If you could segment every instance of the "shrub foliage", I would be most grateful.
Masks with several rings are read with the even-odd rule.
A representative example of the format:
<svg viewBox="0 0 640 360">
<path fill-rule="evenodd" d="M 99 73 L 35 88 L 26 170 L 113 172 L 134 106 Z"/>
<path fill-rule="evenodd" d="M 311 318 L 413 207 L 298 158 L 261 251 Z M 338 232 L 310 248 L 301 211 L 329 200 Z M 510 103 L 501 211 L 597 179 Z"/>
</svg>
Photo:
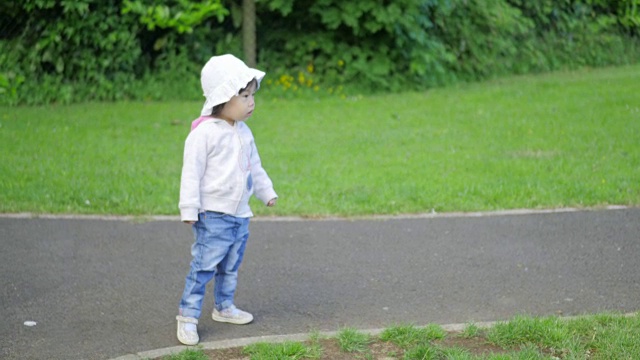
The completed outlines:
<svg viewBox="0 0 640 360">
<path fill-rule="evenodd" d="M 360 92 L 420 89 L 511 74 L 538 72 L 586 66 L 598 66 L 634 63 L 640 61 L 640 0 L 349 0 L 255 0 L 259 67 L 268 69 L 275 79 L 290 77 L 304 80 L 308 85 L 322 83 L 328 86 L 340 86 Z M 198 71 L 210 55 L 229 52 L 242 57 L 242 0 L 23 0 L 0 3 L 0 104 L 35 104 L 97 100 L 142 99 L 199 99 Z"/>
</svg>

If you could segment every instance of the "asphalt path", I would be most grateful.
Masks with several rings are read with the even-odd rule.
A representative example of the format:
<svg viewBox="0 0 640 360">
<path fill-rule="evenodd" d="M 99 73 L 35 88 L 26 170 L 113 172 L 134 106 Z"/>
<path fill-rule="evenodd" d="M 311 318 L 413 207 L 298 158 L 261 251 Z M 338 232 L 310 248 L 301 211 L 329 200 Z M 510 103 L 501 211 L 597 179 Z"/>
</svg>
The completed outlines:
<svg viewBox="0 0 640 360">
<path fill-rule="evenodd" d="M 212 296 L 208 296 L 198 330 L 203 342 L 259 336 L 338 330 L 346 326 L 364 329 L 381 328 L 402 323 L 425 325 L 507 320 L 515 315 L 578 315 L 604 311 L 629 312 L 640 310 L 640 208 L 608 210 L 461 216 L 435 216 L 349 220 L 253 220 L 235 303 L 256 316 L 253 324 L 241 326 L 217 323 L 211 320 Z M 189 265 L 192 234 L 190 227 L 177 221 L 151 221 L 33 218 L 0 215 L 0 359 L 108 359 L 128 354 L 180 345 L 175 336 L 175 315 Z"/>
</svg>

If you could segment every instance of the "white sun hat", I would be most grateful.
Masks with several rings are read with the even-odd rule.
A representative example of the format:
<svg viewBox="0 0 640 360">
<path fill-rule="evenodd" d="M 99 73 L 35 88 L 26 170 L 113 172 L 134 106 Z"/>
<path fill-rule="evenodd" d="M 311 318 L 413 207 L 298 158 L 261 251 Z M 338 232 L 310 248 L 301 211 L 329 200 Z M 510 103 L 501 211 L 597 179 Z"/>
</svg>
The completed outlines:
<svg viewBox="0 0 640 360">
<path fill-rule="evenodd" d="M 206 63 L 201 72 L 201 84 L 206 100 L 200 116 L 207 116 L 211 115 L 213 108 L 217 105 L 228 102 L 232 97 L 238 95 L 240 90 L 246 87 L 251 80 L 256 79 L 258 89 L 262 79 L 266 73 L 256 69 L 250 68 L 242 61 L 234 56 L 228 54 L 213 57 Z"/>
</svg>

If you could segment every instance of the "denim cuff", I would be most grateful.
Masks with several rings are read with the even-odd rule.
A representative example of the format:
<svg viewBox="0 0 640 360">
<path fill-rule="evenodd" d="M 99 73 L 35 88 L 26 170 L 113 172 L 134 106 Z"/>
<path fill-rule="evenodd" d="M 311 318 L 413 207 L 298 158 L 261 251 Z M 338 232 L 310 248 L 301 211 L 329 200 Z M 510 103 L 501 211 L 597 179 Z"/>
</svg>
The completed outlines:
<svg viewBox="0 0 640 360">
<path fill-rule="evenodd" d="M 216 310 L 221 311 L 222 311 L 232 306 L 233 305 L 233 301 L 229 300 L 225 300 L 220 304 L 215 304 Z"/>
</svg>

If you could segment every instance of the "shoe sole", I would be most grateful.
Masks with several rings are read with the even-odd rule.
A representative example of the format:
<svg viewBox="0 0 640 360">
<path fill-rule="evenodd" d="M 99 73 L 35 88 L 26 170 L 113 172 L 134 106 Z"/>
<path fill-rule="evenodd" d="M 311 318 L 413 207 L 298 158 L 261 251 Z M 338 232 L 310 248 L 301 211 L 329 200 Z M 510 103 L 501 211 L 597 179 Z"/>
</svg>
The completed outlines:
<svg viewBox="0 0 640 360">
<path fill-rule="evenodd" d="M 216 313 L 212 313 L 212 319 L 215 321 L 240 325 L 248 324 L 249 323 L 253 321 L 253 317 L 250 318 L 252 319 L 246 320 L 229 318 L 220 316 L 215 314 Z"/>
<path fill-rule="evenodd" d="M 178 340 L 184 345 L 191 346 L 197 345 L 199 342 L 200 341 L 192 342 L 186 341 L 182 339 L 178 336 Z"/>
</svg>

